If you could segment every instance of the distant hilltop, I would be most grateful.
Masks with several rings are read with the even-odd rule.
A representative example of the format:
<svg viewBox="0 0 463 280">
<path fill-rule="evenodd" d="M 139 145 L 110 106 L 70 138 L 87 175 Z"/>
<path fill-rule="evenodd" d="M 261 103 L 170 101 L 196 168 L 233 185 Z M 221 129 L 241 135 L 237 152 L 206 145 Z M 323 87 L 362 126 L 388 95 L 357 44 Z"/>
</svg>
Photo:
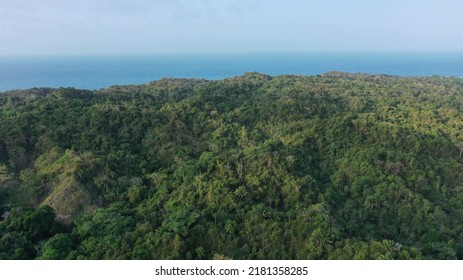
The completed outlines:
<svg viewBox="0 0 463 280">
<path fill-rule="evenodd" d="M 239 76 L 222 79 L 225 80 L 240 80 L 244 79 L 267 80 L 277 77 L 307 77 L 342 78 L 356 79 L 361 78 L 371 79 L 394 78 L 398 79 L 401 78 L 417 79 L 436 78 L 463 79 L 463 77 L 441 76 L 436 75 L 431 77 L 414 76 L 406 77 L 395 75 L 381 74 L 352 73 L 339 71 L 329 71 L 322 74 L 312 75 L 294 75 L 289 74 L 285 75 L 273 76 L 257 72 L 247 72 Z M 138 85 L 115 85 L 107 87 L 113 89 L 119 89 L 123 90 L 129 88 L 133 90 L 136 87 L 146 87 L 150 85 L 160 85 L 165 84 L 180 83 L 184 84 L 190 81 L 196 83 L 207 82 L 211 80 L 200 78 L 170 78 L 166 77 L 161 79 Z M 29 95 L 31 94 L 39 96 L 49 94 L 58 88 L 46 87 L 35 87 L 30 89 L 21 89 L 9 90 L 2 92 L 15 95 Z M 76 90 L 76 87 L 68 87 L 68 89 Z M 92 91 L 93 92 L 99 90 L 87 90 L 88 92 Z M 100 90 L 104 91 L 108 88 L 103 88 Z"/>
</svg>

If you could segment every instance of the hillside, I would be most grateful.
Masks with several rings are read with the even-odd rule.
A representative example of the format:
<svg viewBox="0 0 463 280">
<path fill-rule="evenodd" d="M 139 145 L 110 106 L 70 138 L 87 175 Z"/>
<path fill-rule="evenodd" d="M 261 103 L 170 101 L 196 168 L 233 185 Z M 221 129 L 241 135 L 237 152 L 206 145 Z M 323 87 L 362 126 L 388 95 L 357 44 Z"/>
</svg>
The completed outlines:
<svg viewBox="0 0 463 280">
<path fill-rule="evenodd" d="M 352 259 L 463 259 L 463 79 L 441 77 L 415 78 L 331 72 L 316 76 L 270 76 L 254 73 L 218 81 L 187 79 L 165 79 L 142 85 L 116 86 L 94 91 L 79 90 L 71 88 L 18 90 L 0 94 L 0 215 L 8 210 L 12 214 L 0 223 L 0 259 Z"/>
</svg>

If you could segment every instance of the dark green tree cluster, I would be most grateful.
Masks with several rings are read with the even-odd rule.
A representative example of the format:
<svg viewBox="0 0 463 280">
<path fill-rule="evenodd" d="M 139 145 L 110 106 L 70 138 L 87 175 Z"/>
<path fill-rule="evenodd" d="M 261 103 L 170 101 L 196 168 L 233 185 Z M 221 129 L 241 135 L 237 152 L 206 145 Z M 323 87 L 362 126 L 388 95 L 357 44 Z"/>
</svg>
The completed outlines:
<svg viewBox="0 0 463 280">
<path fill-rule="evenodd" d="M 28 207 L 15 207 L 9 217 L 0 223 L 0 259 L 33 259 L 43 252 L 45 256 L 55 259 L 63 258 L 67 255 L 53 254 L 48 253 L 51 242 L 60 238 L 62 232 L 65 231 L 65 227 L 55 220 L 55 214 L 53 210 L 50 206 L 45 205 L 36 209 Z M 65 250 L 65 246 L 60 246 L 60 250 Z"/>
<path fill-rule="evenodd" d="M 95 91 L 78 90 L 71 88 L 12 91 L 0 95 L 0 212 L 10 211 L 10 216 L 0 222 L 0 258 L 5 259 L 380 259 L 463 259 L 463 83 L 460 79 L 439 77 L 411 78 L 331 72 L 316 76 L 270 76 L 254 73 L 218 81 L 178 79 L 165 79 L 142 85 L 112 87 Z"/>
</svg>

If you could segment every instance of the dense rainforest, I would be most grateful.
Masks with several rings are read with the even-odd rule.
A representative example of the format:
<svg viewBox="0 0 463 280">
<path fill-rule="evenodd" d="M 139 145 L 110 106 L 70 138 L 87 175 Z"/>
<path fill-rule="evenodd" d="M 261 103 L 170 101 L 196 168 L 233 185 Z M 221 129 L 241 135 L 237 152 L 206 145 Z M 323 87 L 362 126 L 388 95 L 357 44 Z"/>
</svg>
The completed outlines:
<svg viewBox="0 0 463 280">
<path fill-rule="evenodd" d="M 217 81 L 193 79 L 165 79 L 142 85 L 117 86 L 91 91 L 71 88 L 16 90 L 0 94 L 0 216 L 0 259 L 463 259 L 463 79 L 439 77 L 416 78 L 331 72 L 315 76 L 271 76 L 255 73 Z"/>
</svg>

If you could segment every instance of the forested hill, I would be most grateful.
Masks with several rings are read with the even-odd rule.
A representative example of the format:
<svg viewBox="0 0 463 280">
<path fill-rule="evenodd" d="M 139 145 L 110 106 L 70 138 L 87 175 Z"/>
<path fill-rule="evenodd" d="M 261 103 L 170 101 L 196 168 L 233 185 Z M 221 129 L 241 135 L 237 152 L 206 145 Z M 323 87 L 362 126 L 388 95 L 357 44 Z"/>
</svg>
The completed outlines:
<svg viewBox="0 0 463 280">
<path fill-rule="evenodd" d="M 463 81 L 455 78 L 408 78 L 379 75 L 360 75 L 332 72 L 316 76 L 270 76 L 254 73 L 218 81 L 178 79 L 164 79 L 143 85 L 117 86 L 95 91 L 78 90 L 71 88 L 22 90 L 0 94 L 0 215 L 6 212 L 0 226 L 0 259 L 225 259 L 463 259 Z"/>
</svg>

